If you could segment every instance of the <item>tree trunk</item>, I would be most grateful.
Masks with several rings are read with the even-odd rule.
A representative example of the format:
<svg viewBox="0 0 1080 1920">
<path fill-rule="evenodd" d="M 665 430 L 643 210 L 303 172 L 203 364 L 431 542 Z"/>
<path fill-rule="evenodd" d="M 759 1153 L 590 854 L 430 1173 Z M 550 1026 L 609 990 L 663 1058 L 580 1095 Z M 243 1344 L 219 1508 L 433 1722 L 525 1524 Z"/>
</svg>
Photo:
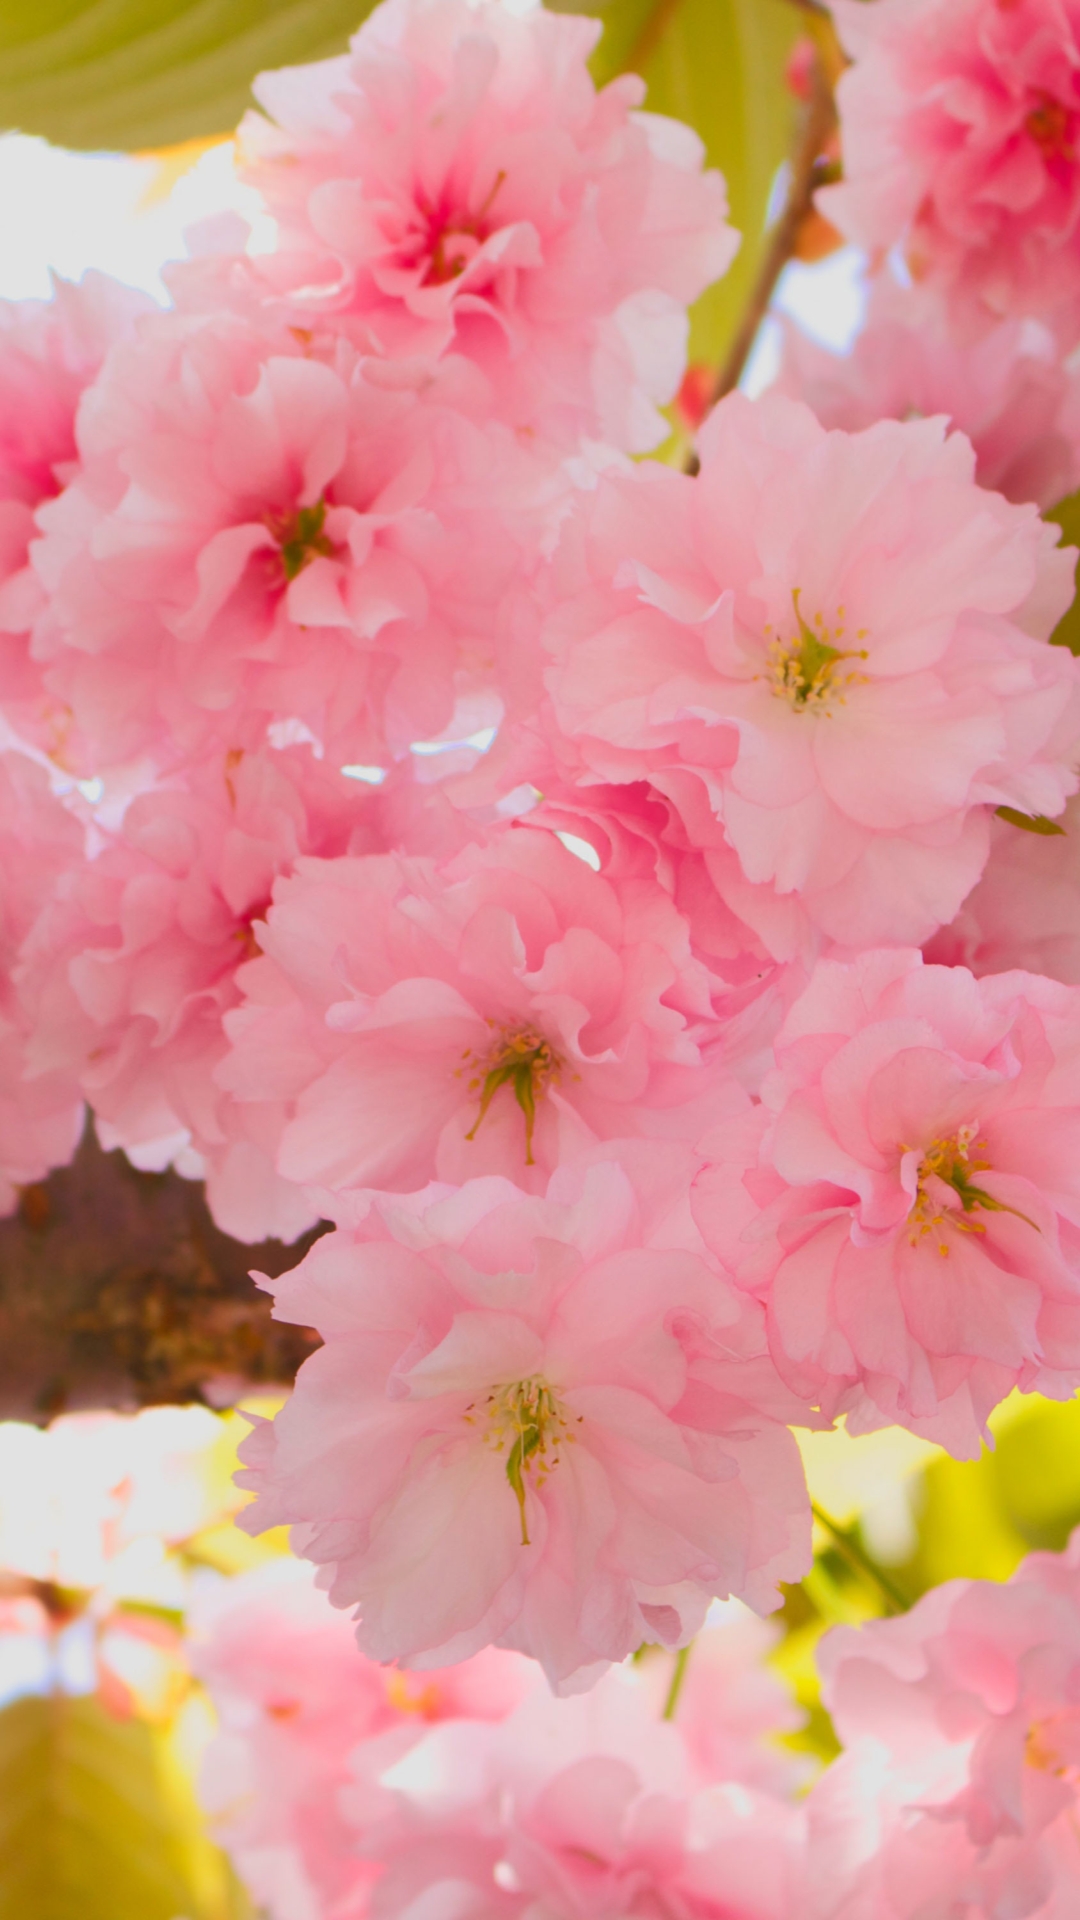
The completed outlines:
<svg viewBox="0 0 1080 1920">
<path fill-rule="evenodd" d="M 140 1174 L 120 1152 L 103 1153 L 89 1129 L 73 1164 L 23 1192 L 19 1215 L 0 1221 L 0 1418 L 45 1422 L 59 1412 L 103 1408 L 130 1410 L 150 1404 L 199 1402 L 222 1407 L 252 1387 L 291 1383 L 298 1366 L 319 1340 L 315 1333 L 271 1321 L 269 1299 L 248 1277 L 252 1267 L 275 1276 L 298 1262 L 315 1234 L 290 1247 L 273 1240 L 249 1248 L 223 1234 L 210 1220 L 201 1185 L 168 1173 Z"/>
</svg>

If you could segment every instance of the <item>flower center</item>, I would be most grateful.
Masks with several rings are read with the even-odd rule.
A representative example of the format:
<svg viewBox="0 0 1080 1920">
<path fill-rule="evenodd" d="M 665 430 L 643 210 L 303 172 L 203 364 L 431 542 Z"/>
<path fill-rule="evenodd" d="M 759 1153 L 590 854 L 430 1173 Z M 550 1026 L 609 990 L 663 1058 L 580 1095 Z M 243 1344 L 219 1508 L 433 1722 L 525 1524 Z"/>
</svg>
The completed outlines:
<svg viewBox="0 0 1080 1920">
<path fill-rule="evenodd" d="M 414 1715 L 426 1719 L 436 1719 L 441 1701 L 438 1686 L 426 1675 L 392 1668 L 386 1672 L 385 1691 L 388 1704 L 400 1713 Z"/>
<path fill-rule="evenodd" d="M 267 1716 L 278 1722 L 288 1722 L 298 1717 L 302 1711 L 300 1701 L 293 1699 L 275 1699 L 267 1702 L 265 1709 Z"/>
<path fill-rule="evenodd" d="M 470 1049 L 463 1058 L 477 1069 L 469 1083 L 469 1091 L 479 1091 L 480 1106 L 476 1121 L 465 1138 L 474 1139 L 495 1095 L 502 1086 L 509 1084 L 525 1119 L 526 1164 L 534 1165 L 532 1146 L 537 1100 L 559 1073 L 561 1062 L 548 1041 L 529 1026 L 504 1031 L 489 1053 L 479 1061 Z"/>
<path fill-rule="evenodd" d="M 1037 1770 L 1048 1773 L 1071 1784 L 1075 1790 L 1080 1784 L 1080 1771 L 1070 1753 L 1075 1755 L 1077 1744 L 1077 1715 L 1065 1712 L 1032 1723 L 1028 1730 L 1025 1742 L 1025 1762 Z"/>
<path fill-rule="evenodd" d="M 317 555 L 332 557 L 335 550 L 332 542 L 325 532 L 326 502 L 322 498 L 312 506 L 300 506 L 291 513 L 271 513 L 266 516 L 266 522 L 279 547 L 282 569 L 287 582 L 292 582 Z"/>
<path fill-rule="evenodd" d="M 506 1478 L 519 1504 L 522 1545 L 530 1545 L 526 1515 L 526 1479 L 538 1490 L 560 1462 L 560 1447 L 576 1439 L 555 1389 L 538 1374 L 491 1391 L 479 1412 L 474 1402 L 465 1410 L 465 1421 L 472 1426 L 480 1416 L 486 1420 L 483 1442 L 497 1452 L 506 1454 Z"/>
<path fill-rule="evenodd" d="M 844 626 L 826 627 L 821 613 L 816 613 L 812 625 L 806 621 L 799 604 L 801 588 L 791 592 L 798 629 L 798 643 L 794 646 L 774 634 L 771 626 L 766 626 L 768 677 L 773 695 L 786 699 L 796 710 L 812 710 L 830 714 L 832 701 L 844 704 L 843 688 L 867 678 L 856 671 L 837 672 L 838 663 L 851 659 L 867 659 L 867 650 L 845 650 L 835 643 L 843 638 Z M 837 613 L 837 621 L 842 623 L 844 611 L 841 607 Z M 865 638 L 865 630 L 860 630 L 856 637 Z"/>
<path fill-rule="evenodd" d="M 420 205 L 431 236 L 429 266 L 423 282 L 427 285 L 441 285 L 461 275 L 488 235 L 486 217 L 506 177 L 501 169 L 485 199 L 475 214 L 462 213 L 439 218 L 430 209 Z"/>
<path fill-rule="evenodd" d="M 1077 156 L 1071 136 L 1071 114 L 1065 103 L 1049 94 L 1040 94 L 1037 103 L 1026 116 L 1025 125 L 1026 130 L 1046 160 L 1057 159 L 1073 160 Z"/>
<path fill-rule="evenodd" d="M 979 1122 L 962 1125 L 953 1135 L 935 1138 L 925 1151 L 919 1167 L 917 1193 L 909 1218 L 911 1229 L 910 1243 L 914 1248 L 927 1235 L 938 1231 L 937 1248 L 942 1257 L 949 1257 L 949 1246 L 940 1231 L 947 1222 L 959 1231 L 985 1235 L 985 1225 L 968 1217 L 977 1210 L 1010 1213 L 1037 1230 L 1036 1223 L 1018 1211 L 995 1198 L 975 1182 L 973 1176 L 990 1168 L 991 1162 L 982 1156 L 987 1152 L 986 1142 L 979 1139 Z M 932 1178 L 952 1188 L 961 1201 L 961 1212 L 950 1206 L 943 1206 L 926 1186 Z"/>
</svg>

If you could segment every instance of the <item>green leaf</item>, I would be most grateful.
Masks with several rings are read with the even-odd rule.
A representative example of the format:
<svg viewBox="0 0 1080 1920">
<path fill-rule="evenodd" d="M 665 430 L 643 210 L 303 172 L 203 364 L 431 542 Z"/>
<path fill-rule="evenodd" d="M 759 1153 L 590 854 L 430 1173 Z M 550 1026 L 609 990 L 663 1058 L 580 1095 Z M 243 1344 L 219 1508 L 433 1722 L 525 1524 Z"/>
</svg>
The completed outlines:
<svg viewBox="0 0 1080 1920">
<path fill-rule="evenodd" d="M 1062 529 L 1062 544 L 1080 547 L 1080 490 L 1064 500 L 1043 516 Z M 1052 636 L 1052 644 L 1066 646 L 1075 655 L 1080 655 L 1080 595 L 1077 595 Z"/>
<path fill-rule="evenodd" d="M 762 254 L 767 206 L 778 169 L 790 153 L 795 123 L 795 104 L 784 79 L 787 56 L 807 25 L 792 0 L 585 0 L 585 5 L 558 2 L 558 10 L 590 13 L 604 22 L 604 34 L 591 66 L 600 84 L 626 70 L 639 71 L 648 83 L 647 109 L 687 121 L 704 141 L 709 163 L 720 168 L 728 184 L 732 222 L 744 236 L 741 248 L 725 278 L 704 294 L 692 313 L 690 360 L 718 364 L 747 302 Z"/>
<path fill-rule="evenodd" d="M 148 149 L 229 132 L 251 102 L 250 81 L 263 68 L 318 59 L 339 52 L 371 8 L 372 0 L 2 0 L 0 7 L 0 124 L 77 149 Z"/>
<path fill-rule="evenodd" d="M 189 1787 L 175 1759 L 167 1734 L 136 1719 L 114 1719 L 94 1697 L 23 1697 L 0 1712 L 0 1920 L 188 1920 L 236 1920 L 245 1910 L 222 1856 L 205 1839 Z"/>
<path fill-rule="evenodd" d="M 1066 829 L 1055 821 L 1041 815 L 1029 816 L 1014 808 L 1002 805 L 995 810 L 997 816 L 1012 825 L 1030 833 L 1046 836 L 1064 836 Z"/>
</svg>

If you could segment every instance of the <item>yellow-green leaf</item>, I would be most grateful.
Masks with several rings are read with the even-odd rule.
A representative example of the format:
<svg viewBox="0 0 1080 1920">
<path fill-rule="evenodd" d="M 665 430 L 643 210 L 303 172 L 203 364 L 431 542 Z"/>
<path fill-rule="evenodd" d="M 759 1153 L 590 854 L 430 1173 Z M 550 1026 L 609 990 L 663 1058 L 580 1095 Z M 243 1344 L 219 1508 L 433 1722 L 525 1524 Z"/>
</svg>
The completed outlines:
<svg viewBox="0 0 1080 1920">
<path fill-rule="evenodd" d="M 80 149 L 149 149 L 230 131 L 251 101 L 250 81 L 263 68 L 317 59 L 340 51 L 371 8 L 372 0 L 2 0 L 0 7 L 0 126 L 42 135 L 59 144 Z"/>
<path fill-rule="evenodd" d="M 237 1920 L 245 1910 L 223 1859 L 205 1838 L 188 1783 L 174 1757 L 167 1732 L 134 1719 L 116 1720 L 92 1697 L 23 1697 L 0 1712 L 0 1920 L 189 1920 Z"/>
<path fill-rule="evenodd" d="M 740 251 L 726 277 L 702 297 L 692 315 L 690 359 L 715 365 L 721 358 L 742 313 L 760 261 L 768 203 L 778 170 L 791 150 L 796 106 L 783 78 L 787 57 L 806 24 L 789 0 L 568 0 L 558 10 L 588 12 L 604 22 L 604 34 L 592 64 L 599 83 L 627 70 L 640 72 L 648 84 L 647 109 L 685 120 L 703 140 L 710 165 L 719 166 L 728 184 L 732 222 L 744 236 Z"/>
<path fill-rule="evenodd" d="M 1043 517 L 1062 528 L 1062 544 L 1080 547 L 1080 490 L 1065 499 Z M 1065 646 L 1075 655 L 1080 655 L 1080 595 L 1077 595 L 1052 636 L 1052 643 Z"/>
</svg>

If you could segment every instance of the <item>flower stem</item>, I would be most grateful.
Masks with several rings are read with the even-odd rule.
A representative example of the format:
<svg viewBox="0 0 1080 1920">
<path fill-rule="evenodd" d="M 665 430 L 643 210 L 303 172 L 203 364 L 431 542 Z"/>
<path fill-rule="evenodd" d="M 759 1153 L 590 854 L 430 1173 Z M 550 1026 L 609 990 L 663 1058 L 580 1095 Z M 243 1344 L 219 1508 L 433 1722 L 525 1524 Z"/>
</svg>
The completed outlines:
<svg viewBox="0 0 1080 1920">
<path fill-rule="evenodd" d="M 683 1685 L 693 1642 L 690 1642 L 676 1652 L 672 1675 L 662 1714 L 663 1720 L 668 1721 L 674 1719 Z"/>
<path fill-rule="evenodd" d="M 886 1603 L 886 1611 L 891 1614 L 907 1612 L 912 1604 L 910 1600 L 862 1546 L 854 1532 L 843 1527 L 829 1516 L 820 1506 L 812 1502 L 811 1507 L 814 1517 L 822 1528 L 830 1535 L 838 1551 L 853 1570 L 869 1578 L 878 1589 Z"/>
</svg>

